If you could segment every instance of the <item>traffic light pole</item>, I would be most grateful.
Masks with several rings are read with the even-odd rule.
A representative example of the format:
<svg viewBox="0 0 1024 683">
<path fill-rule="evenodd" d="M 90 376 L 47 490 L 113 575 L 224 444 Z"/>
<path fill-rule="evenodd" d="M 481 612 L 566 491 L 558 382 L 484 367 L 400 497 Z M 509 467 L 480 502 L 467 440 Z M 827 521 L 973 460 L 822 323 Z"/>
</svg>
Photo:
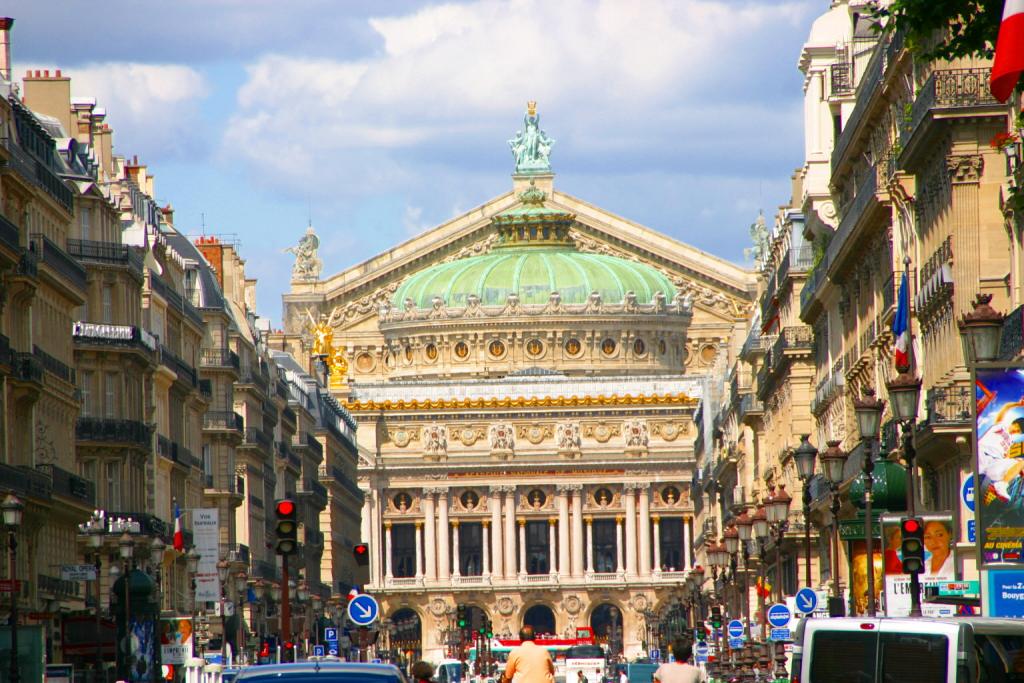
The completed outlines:
<svg viewBox="0 0 1024 683">
<path fill-rule="evenodd" d="M 288 554 L 283 554 L 282 557 L 281 614 L 281 622 L 280 626 L 282 641 L 291 641 L 291 616 L 289 587 Z"/>
</svg>

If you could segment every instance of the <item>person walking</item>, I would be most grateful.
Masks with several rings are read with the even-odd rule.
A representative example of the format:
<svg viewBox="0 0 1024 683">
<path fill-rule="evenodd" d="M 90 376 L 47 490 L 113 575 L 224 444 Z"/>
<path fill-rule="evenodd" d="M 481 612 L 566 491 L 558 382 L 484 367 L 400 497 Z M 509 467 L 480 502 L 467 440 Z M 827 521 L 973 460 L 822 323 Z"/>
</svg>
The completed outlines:
<svg viewBox="0 0 1024 683">
<path fill-rule="evenodd" d="M 692 645 L 686 639 L 677 639 L 673 642 L 672 651 L 675 661 L 671 663 L 662 663 L 653 675 L 653 680 L 659 683 L 707 683 L 707 677 L 703 670 L 689 663 L 692 653 Z"/>
<path fill-rule="evenodd" d="M 625 667 L 624 665 L 619 674 L 618 683 L 629 683 L 629 678 Z"/>
<path fill-rule="evenodd" d="M 514 676 L 519 675 L 517 683 L 554 683 L 554 667 L 550 654 L 547 649 L 536 645 L 534 629 L 530 626 L 523 626 L 519 633 L 521 644 L 509 653 L 506 666 L 501 679 L 502 683 L 512 683 Z"/>
</svg>

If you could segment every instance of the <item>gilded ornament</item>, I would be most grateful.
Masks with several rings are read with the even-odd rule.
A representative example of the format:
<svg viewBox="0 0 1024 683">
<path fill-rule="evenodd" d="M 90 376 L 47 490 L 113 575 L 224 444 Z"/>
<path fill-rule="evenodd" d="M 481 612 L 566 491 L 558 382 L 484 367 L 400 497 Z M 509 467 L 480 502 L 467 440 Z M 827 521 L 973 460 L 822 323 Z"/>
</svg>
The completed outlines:
<svg viewBox="0 0 1024 683">
<path fill-rule="evenodd" d="M 537 445 L 546 439 L 551 437 L 553 432 L 550 425 L 520 425 L 518 428 L 518 437 L 527 439 L 532 444 Z"/>
<path fill-rule="evenodd" d="M 499 359 L 505 355 L 505 346 L 503 342 L 499 340 L 492 340 L 488 346 L 488 353 L 492 358 Z"/>
<path fill-rule="evenodd" d="M 461 443 L 466 446 L 471 446 L 484 436 L 483 430 L 479 428 L 465 427 L 458 430 L 458 437 Z"/>
<path fill-rule="evenodd" d="M 463 360 L 467 358 L 469 354 L 469 347 L 464 341 L 460 341 L 455 344 L 454 350 L 454 354 L 458 359 Z"/>
<path fill-rule="evenodd" d="M 582 352 L 582 344 L 577 338 L 571 338 L 565 342 L 565 352 L 571 357 L 576 357 Z"/>
<path fill-rule="evenodd" d="M 438 354 L 437 346 L 433 343 L 428 343 L 424 350 L 424 354 L 427 360 L 431 362 L 436 361 Z"/>
<path fill-rule="evenodd" d="M 538 339 L 530 339 L 526 345 L 526 350 L 528 355 L 535 358 L 541 356 L 544 350 L 544 344 Z"/>
<path fill-rule="evenodd" d="M 601 346 L 601 350 L 604 355 L 609 356 L 613 355 L 615 352 L 617 347 L 616 343 L 613 339 L 607 338 L 602 341 Z"/>
</svg>

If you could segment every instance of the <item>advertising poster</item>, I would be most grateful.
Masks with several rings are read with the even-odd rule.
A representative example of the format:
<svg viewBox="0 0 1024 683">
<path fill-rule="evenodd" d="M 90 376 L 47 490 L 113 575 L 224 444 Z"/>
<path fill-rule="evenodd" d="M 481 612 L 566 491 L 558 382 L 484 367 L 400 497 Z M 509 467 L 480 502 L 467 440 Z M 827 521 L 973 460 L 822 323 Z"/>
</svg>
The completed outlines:
<svg viewBox="0 0 1024 683">
<path fill-rule="evenodd" d="M 862 615 L 867 614 L 868 600 L 867 559 L 866 545 L 864 541 L 853 541 L 851 546 L 852 587 L 855 614 Z M 883 555 L 876 542 L 873 547 L 874 583 L 876 605 L 878 604 L 884 585 L 884 574 Z"/>
<path fill-rule="evenodd" d="M 160 636 L 161 652 L 161 660 L 162 664 L 183 665 L 192 657 L 193 647 L 193 625 L 190 617 L 173 617 L 162 619 Z"/>
<path fill-rule="evenodd" d="M 988 580 L 986 596 L 987 608 L 984 616 L 1015 618 L 1024 618 L 1024 571 L 1018 570 L 991 570 L 986 572 Z"/>
<path fill-rule="evenodd" d="M 921 605 L 923 616 L 953 616 L 957 609 L 951 605 L 930 604 L 923 601 L 928 587 L 940 588 L 956 581 L 953 548 L 953 519 L 951 514 L 917 514 L 924 522 L 925 567 L 919 578 L 922 597 Z M 900 515 L 884 515 L 882 519 L 885 583 L 885 615 L 892 617 L 909 616 L 911 607 L 910 575 L 902 573 L 902 565 Z"/>
<path fill-rule="evenodd" d="M 1007 562 L 1021 563 L 1024 550 L 1024 449 L 1024 371 L 1011 368 L 980 368 L 976 370 L 975 393 L 976 404 L 977 474 L 974 503 L 982 565 Z"/>
<path fill-rule="evenodd" d="M 193 516 L 192 523 L 195 547 L 200 556 L 195 579 L 196 587 L 195 599 L 200 602 L 215 602 L 221 599 L 221 588 L 217 565 L 219 559 L 219 512 L 217 508 L 199 508 L 193 510 Z"/>
</svg>

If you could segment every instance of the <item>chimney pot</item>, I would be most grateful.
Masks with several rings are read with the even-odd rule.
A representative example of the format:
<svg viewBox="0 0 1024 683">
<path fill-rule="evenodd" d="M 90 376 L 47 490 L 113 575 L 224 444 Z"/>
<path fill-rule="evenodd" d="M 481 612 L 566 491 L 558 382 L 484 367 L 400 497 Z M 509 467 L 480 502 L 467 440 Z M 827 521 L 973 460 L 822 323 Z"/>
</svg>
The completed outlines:
<svg viewBox="0 0 1024 683">
<path fill-rule="evenodd" d="M 45 78 L 49 78 L 50 76 L 50 72 L 47 68 L 47 70 L 44 70 L 44 76 Z"/>
<path fill-rule="evenodd" d="M 41 76 L 41 72 L 40 70 L 36 70 L 34 75 L 35 75 L 36 78 L 40 78 Z"/>
<path fill-rule="evenodd" d="M 55 71 L 55 77 L 57 78 L 61 78 L 62 76 L 62 71 L 59 69 Z"/>
</svg>

